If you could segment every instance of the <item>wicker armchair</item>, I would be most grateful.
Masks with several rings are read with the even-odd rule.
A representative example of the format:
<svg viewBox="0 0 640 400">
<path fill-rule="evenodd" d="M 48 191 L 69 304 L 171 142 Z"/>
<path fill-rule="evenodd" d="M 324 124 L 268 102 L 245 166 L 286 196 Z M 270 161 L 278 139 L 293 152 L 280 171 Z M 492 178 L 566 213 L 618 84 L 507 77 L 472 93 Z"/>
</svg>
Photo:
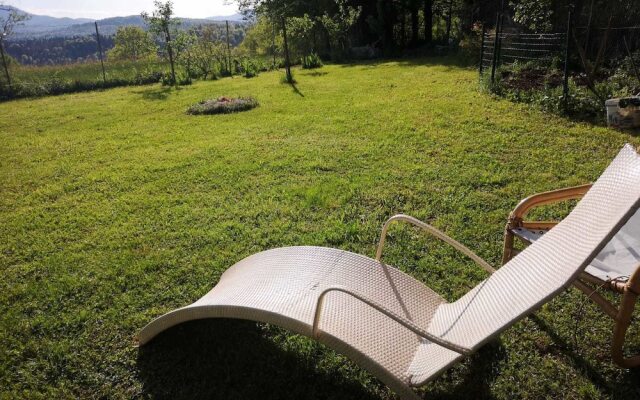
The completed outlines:
<svg viewBox="0 0 640 400">
<path fill-rule="evenodd" d="M 601 263 L 589 265 L 573 284 L 599 306 L 603 312 L 613 319 L 614 323 L 612 346 L 612 357 L 614 362 L 620 366 L 626 368 L 640 366 L 640 354 L 630 357 L 625 357 L 623 349 L 627 330 L 631 323 L 634 310 L 637 299 L 640 294 L 640 261 L 634 264 L 629 263 L 622 268 L 618 267 L 616 271 L 608 269 Z M 534 208 L 555 203 L 582 198 L 592 186 L 590 184 L 567 188 L 536 194 L 522 200 L 510 214 L 505 230 L 504 238 L 503 265 L 519 253 L 515 246 L 517 238 L 525 247 L 534 242 L 554 227 L 559 222 L 555 221 L 536 221 L 526 220 L 527 214 Z M 622 296 L 618 306 L 613 304 L 596 291 L 600 288 L 604 288 Z M 632 218 L 629 223 L 638 222 Z"/>
</svg>

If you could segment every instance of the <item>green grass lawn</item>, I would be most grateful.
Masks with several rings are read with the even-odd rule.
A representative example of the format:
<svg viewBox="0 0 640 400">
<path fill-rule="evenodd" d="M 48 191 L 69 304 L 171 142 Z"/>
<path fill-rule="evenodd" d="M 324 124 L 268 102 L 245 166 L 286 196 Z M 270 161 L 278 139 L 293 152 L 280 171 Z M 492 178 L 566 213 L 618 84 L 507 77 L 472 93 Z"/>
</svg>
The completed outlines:
<svg viewBox="0 0 640 400">
<path fill-rule="evenodd" d="M 297 89 L 280 83 L 279 73 L 265 73 L 254 79 L 231 78 L 176 89 L 148 86 L 0 103 L 0 398 L 248 398 L 385 399 L 395 397 L 381 383 L 343 357 L 310 340 L 270 326 L 226 320 L 195 321 L 169 330 L 143 349 L 136 348 L 135 333 L 153 318 L 197 299 L 212 288 L 226 268 L 250 254 L 273 247 L 292 245 L 332 246 L 373 256 L 381 224 L 392 214 L 404 212 L 436 225 L 497 266 L 501 255 L 502 231 L 507 215 L 522 197 L 537 192 L 595 180 L 625 142 L 640 144 L 631 134 L 569 121 L 521 105 L 491 98 L 477 91 L 477 71 L 458 67 L 445 58 L 329 67 L 314 71 L 296 71 Z M 639 398 L 640 372 L 618 369 L 609 361 L 611 322 L 573 288 L 511 328 L 491 344 L 423 389 L 425 398 Z M 393 228 L 385 258 L 453 301 L 487 276 L 477 267 L 409 227 Z M 222 96 L 256 96 L 261 107 L 239 115 L 186 116 L 186 107 L 200 100 Z M 630 333 L 634 350 L 640 350 L 640 331 L 637 321 Z"/>
</svg>

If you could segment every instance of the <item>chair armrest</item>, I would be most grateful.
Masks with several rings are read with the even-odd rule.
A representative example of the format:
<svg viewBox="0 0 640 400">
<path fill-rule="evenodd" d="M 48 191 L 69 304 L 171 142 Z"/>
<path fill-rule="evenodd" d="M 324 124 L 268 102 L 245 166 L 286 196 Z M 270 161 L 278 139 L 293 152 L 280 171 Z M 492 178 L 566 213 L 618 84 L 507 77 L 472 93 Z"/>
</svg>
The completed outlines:
<svg viewBox="0 0 640 400">
<path fill-rule="evenodd" d="M 319 325 L 325 296 L 329 293 L 335 291 L 345 293 L 361 301 L 371 307 L 379 311 L 419 336 L 428 340 L 438 345 L 463 355 L 469 354 L 471 350 L 436 336 L 417 326 L 414 322 L 403 317 L 390 310 L 386 307 L 367 297 L 352 290 L 339 286 L 325 288 L 318 298 L 316 305 L 312 330 L 313 339 L 318 339 L 319 333 Z"/>
<path fill-rule="evenodd" d="M 524 218 L 531 209 L 541 206 L 569 200 L 582 198 L 588 191 L 591 188 L 592 184 L 588 184 L 579 186 L 560 189 L 536 194 L 533 195 L 521 200 L 511 213 L 509 217 L 509 227 L 514 228 L 520 226 Z"/>
<path fill-rule="evenodd" d="M 387 233 L 390 225 L 395 221 L 400 221 L 407 222 L 423 229 L 433 236 L 449 244 L 457 250 L 473 260 L 477 264 L 491 274 L 496 270 L 488 263 L 465 246 L 434 227 L 408 215 L 399 214 L 392 217 L 384 224 L 376 254 L 376 260 L 381 261 L 382 252 L 385 242 Z"/>
</svg>

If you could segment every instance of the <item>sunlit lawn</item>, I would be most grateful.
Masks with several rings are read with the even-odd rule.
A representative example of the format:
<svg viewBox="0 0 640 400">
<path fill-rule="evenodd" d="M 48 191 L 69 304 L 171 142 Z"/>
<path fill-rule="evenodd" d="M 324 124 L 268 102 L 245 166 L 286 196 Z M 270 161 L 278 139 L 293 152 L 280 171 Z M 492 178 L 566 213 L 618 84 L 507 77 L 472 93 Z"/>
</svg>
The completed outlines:
<svg viewBox="0 0 640 400">
<path fill-rule="evenodd" d="M 478 93 L 476 71 L 459 67 L 445 59 L 325 67 L 315 71 L 296 71 L 297 90 L 281 83 L 279 73 L 265 73 L 254 79 L 234 78 L 196 84 L 176 90 L 150 86 L 9 102 L 0 105 L 0 398 L 260 398 L 374 399 L 394 397 L 383 385 L 346 359 L 308 339 L 272 327 L 234 321 L 198 321 L 172 329 L 141 350 L 136 347 L 135 334 L 152 318 L 197 299 L 212 288 L 224 270 L 247 255 L 273 247 L 302 244 L 338 247 L 372 256 L 382 222 L 395 213 L 406 212 L 441 228 L 495 265 L 500 261 L 502 232 L 507 215 L 520 198 L 535 192 L 584 183 L 595 179 L 625 142 L 640 144 L 631 134 L 572 122 Z M 511 329 L 479 353 L 424 388 L 425 398 L 639 398 L 640 372 L 618 369 L 609 361 L 611 322 L 575 290 L 569 290 Z M 481 270 L 409 228 L 395 228 L 390 241 L 386 260 L 420 279 L 451 301 L 485 277 Z M 261 106 L 241 114 L 195 117 L 184 114 L 187 107 L 197 101 L 220 96 L 256 96 Z M 634 350 L 640 349 L 638 322 L 631 331 Z"/>
</svg>

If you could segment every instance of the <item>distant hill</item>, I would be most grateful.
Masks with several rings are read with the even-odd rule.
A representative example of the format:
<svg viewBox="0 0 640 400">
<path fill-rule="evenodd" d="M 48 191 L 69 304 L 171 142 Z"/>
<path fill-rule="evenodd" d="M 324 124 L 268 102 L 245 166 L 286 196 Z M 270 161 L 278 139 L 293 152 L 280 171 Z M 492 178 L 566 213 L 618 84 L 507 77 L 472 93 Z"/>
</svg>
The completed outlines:
<svg viewBox="0 0 640 400">
<path fill-rule="evenodd" d="M 205 19 L 212 21 L 222 22 L 226 21 L 233 22 L 244 22 L 245 20 L 243 14 L 237 13 L 232 15 L 226 16 L 218 16 L 208 17 Z"/>
<path fill-rule="evenodd" d="M 25 12 L 31 17 L 24 25 L 16 27 L 13 39 L 18 40 L 37 38 L 61 38 L 91 35 L 95 33 L 94 20 L 83 18 L 60 18 L 30 14 Z M 114 35 L 119 27 L 132 25 L 147 28 L 141 16 L 137 15 L 131 16 L 115 17 L 97 20 L 101 35 Z M 217 23 L 221 23 L 227 20 L 236 23 L 244 23 L 242 14 L 235 14 L 230 16 L 218 16 L 201 19 L 182 18 L 178 18 L 181 22 L 181 29 L 187 29 L 196 26 Z M 10 11 L 0 10 L 0 17 L 7 14 Z M 24 12 L 11 6 L 5 6 L 4 9 L 12 9 Z"/>
<path fill-rule="evenodd" d="M 137 26 L 146 29 L 147 27 L 141 16 L 137 15 L 108 18 L 97 21 L 101 35 L 111 35 L 115 34 L 118 28 L 124 26 Z M 56 37 L 70 37 L 90 35 L 95 33 L 95 29 L 94 22 L 90 22 L 70 26 L 48 32 L 45 36 Z M 180 29 L 188 29 L 195 26 L 211 24 L 220 22 L 204 19 L 198 19 L 178 18 L 180 21 Z"/>
<path fill-rule="evenodd" d="M 15 28 L 16 35 L 41 34 L 69 27 L 73 25 L 91 22 L 94 20 L 86 18 L 60 18 L 38 15 L 27 13 L 11 6 L 3 6 L 0 10 L 0 18 L 5 17 L 12 10 L 13 10 L 30 15 L 30 19 L 24 22 L 24 25 Z"/>
</svg>

